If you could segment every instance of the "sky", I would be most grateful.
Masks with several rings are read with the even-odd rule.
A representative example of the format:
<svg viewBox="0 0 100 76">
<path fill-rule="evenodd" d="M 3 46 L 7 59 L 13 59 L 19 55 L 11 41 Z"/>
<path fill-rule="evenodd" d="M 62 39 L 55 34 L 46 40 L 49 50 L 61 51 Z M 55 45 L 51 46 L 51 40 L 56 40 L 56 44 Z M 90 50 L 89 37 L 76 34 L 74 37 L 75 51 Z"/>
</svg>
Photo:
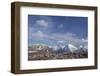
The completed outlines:
<svg viewBox="0 0 100 76">
<path fill-rule="evenodd" d="M 36 15 L 28 15 L 28 43 L 29 45 L 38 44 L 45 44 L 49 46 L 53 46 L 59 44 L 70 44 L 68 43 L 78 46 L 82 44 L 87 45 L 88 33 L 88 18 L 86 17 L 82 17 L 66 16 L 52 16 Z"/>
</svg>

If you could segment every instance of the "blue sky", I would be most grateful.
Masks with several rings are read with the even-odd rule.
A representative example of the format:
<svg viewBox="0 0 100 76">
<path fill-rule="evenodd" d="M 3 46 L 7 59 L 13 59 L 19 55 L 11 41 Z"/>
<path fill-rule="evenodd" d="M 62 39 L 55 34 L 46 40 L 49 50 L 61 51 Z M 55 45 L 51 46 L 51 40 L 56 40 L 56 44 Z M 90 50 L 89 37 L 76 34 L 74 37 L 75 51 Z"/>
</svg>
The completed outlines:
<svg viewBox="0 0 100 76">
<path fill-rule="evenodd" d="M 64 44 L 69 43 L 76 45 L 78 45 L 82 44 L 87 43 L 87 41 L 88 35 L 87 37 L 88 31 L 88 18 L 86 17 L 81 17 L 65 16 L 51 16 L 35 15 L 28 15 L 28 41 L 29 45 L 36 44 L 42 44 L 51 45 L 55 45 L 59 44 L 59 42 Z"/>
</svg>

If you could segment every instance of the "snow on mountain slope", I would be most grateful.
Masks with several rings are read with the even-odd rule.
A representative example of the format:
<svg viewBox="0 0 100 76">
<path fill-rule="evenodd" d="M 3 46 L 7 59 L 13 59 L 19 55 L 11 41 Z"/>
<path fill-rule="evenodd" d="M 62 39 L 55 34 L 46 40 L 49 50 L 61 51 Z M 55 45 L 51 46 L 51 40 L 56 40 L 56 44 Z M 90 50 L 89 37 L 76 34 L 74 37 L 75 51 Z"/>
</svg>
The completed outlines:
<svg viewBox="0 0 100 76">
<path fill-rule="evenodd" d="M 79 49 L 75 46 L 71 44 L 68 44 L 68 46 L 70 50 L 72 53 L 76 51 L 77 50 Z"/>
</svg>

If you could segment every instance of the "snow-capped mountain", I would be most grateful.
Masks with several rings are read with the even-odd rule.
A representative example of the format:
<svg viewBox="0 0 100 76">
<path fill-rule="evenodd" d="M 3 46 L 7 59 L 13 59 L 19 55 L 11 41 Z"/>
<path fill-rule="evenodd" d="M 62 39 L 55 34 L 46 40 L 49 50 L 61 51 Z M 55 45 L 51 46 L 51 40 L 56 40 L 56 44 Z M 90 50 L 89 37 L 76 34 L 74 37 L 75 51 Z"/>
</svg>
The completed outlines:
<svg viewBox="0 0 100 76">
<path fill-rule="evenodd" d="M 50 46 L 43 44 L 35 44 L 31 47 L 33 48 L 30 48 L 30 50 L 33 49 L 38 51 L 41 50 L 39 51 L 46 50 L 47 50 L 51 52 L 55 52 L 62 53 L 64 52 L 71 53 L 69 52 L 74 53 L 87 52 L 87 46 L 79 45 L 81 46 L 76 46 L 72 44 L 67 44 L 63 45 L 59 44 L 61 45 Z"/>
<path fill-rule="evenodd" d="M 33 44 L 32 47 L 34 50 L 39 50 L 48 49 L 49 47 L 47 45 L 43 44 Z"/>
<path fill-rule="evenodd" d="M 79 50 L 86 51 L 87 51 L 88 47 L 89 46 L 80 45 L 79 48 Z"/>
<path fill-rule="evenodd" d="M 78 48 L 75 46 L 71 44 L 67 44 L 69 45 L 61 46 L 54 46 L 53 49 L 55 51 L 68 52 L 75 52 Z"/>
<path fill-rule="evenodd" d="M 68 46 L 69 45 L 64 45 L 66 46 L 62 49 L 66 52 L 70 52 L 70 50 Z"/>
<path fill-rule="evenodd" d="M 54 46 L 52 47 L 54 51 L 56 51 L 60 49 L 60 47 L 56 46 Z"/>
<path fill-rule="evenodd" d="M 77 50 L 79 49 L 75 46 L 71 44 L 68 44 L 68 48 L 70 49 L 70 53 L 71 51 L 72 53 L 76 51 Z"/>
</svg>

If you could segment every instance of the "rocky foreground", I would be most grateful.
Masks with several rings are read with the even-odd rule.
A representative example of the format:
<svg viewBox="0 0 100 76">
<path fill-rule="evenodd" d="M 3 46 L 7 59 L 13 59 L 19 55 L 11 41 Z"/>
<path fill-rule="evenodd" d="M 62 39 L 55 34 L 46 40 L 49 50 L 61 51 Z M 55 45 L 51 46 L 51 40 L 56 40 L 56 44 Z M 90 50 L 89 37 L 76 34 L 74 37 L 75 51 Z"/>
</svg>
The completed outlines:
<svg viewBox="0 0 100 76">
<path fill-rule="evenodd" d="M 71 51 L 67 49 L 65 50 L 60 49 L 55 51 L 51 48 L 50 48 L 47 46 L 44 47 L 44 46 L 40 48 L 40 46 L 36 46 L 32 47 L 28 47 L 28 60 L 49 60 L 62 59 L 75 59 L 84 58 L 88 58 L 88 54 L 86 50 L 85 52 L 82 48 L 80 49 L 74 51 L 76 52 L 71 53 L 73 52 L 69 52 Z"/>
</svg>

